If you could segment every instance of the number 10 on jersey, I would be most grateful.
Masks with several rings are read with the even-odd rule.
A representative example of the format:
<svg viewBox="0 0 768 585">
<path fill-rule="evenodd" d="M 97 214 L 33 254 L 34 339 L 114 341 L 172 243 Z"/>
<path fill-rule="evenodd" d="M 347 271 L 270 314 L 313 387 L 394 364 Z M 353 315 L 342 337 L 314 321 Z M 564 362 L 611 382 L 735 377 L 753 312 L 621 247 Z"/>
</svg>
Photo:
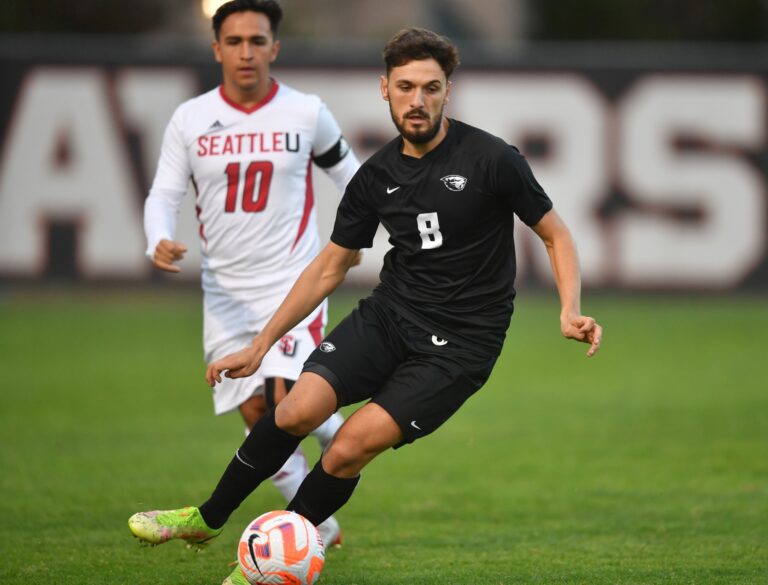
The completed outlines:
<svg viewBox="0 0 768 585">
<path fill-rule="evenodd" d="M 269 161 L 255 161 L 249 163 L 245 171 L 242 193 L 242 211 L 247 212 L 262 212 L 266 207 L 273 171 L 273 163 Z M 240 190 L 241 166 L 240 162 L 234 162 L 227 165 L 225 170 L 228 180 L 225 207 L 225 212 L 230 213 L 235 212 L 237 198 Z"/>
</svg>

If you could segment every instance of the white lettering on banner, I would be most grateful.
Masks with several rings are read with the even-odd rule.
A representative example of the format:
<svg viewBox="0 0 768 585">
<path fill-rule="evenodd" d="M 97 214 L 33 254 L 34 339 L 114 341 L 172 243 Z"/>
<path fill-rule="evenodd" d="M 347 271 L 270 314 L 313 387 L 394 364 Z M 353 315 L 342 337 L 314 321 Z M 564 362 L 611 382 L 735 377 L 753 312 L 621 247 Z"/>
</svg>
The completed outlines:
<svg viewBox="0 0 768 585">
<path fill-rule="evenodd" d="M 90 277 L 144 276 L 146 266 L 141 254 L 143 248 L 140 210 L 135 197 L 136 189 L 122 140 L 115 127 L 115 113 L 110 109 L 105 74 L 97 68 L 69 69 L 37 68 L 28 74 L 20 93 L 0 168 L 0 271 L 23 276 L 37 276 L 45 266 L 46 242 L 45 219 L 72 221 L 78 224 L 78 265 L 83 274 Z"/>
<path fill-rule="evenodd" d="M 174 111 L 180 104 L 198 93 L 197 78 L 193 70 L 172 68 L 161 69 L 131 68 L 120 71 L 116 79 L 116 89 L 126 124 L 134 129 L 142 138 L 142 163 L 146 173 L 145 184 L 150 187 L 156 170 L 164 133 Z M 188 250 L 183 259 L 177 263 L 182 272 L 168 277 L 172 279 L 199 280 L 201 265 L 199 226 L 195 209 L 195 192 L 190 184 L 179 213 L 176 238 L 187 246 Z"/>
<path fill-rule="evenodd" d="M 748 158 L 764 151 L 766 143 L 765 86 L 758 76 L 696 74 L 645 75 L 627 88 L 615 108 L 587 77 L 572 73 L 464 73 L 457 75 L 446 115 L 477 125 L 521 147 L 539 137 L 548 148 L 530 159 L 533 170 L 570 226 L 579 247 L 585 286 L 615 285 L 631 287 L 734 287 L 766 259 L 766 176 Z M 78 268 L 85 277 L 147 278 L 152 268 L 145 258 L 140 184 L 151 185 L 165 128 L 175 107 L 198 90 L 194 69 L 125 68 L 115 76 L 116 103 L 112 102 L 108 73 L 98 68 L 41 68 L 31 69 L 20 90 L 4 142 L 0 171 L 0 276 L 40 276 L 47 260 L 45 220 L 73 222 L 78 230 Z M 378 89 L 377 74 L 294 70 L 278 75 L 282 83 L 322 96 L 362 160 L 395 133 Z M 179 219 L 177 238 L 189 247 L 183 276 L 196 278 L 199 273 L 198 229 L 193 196 L 189 196 Z M 518 229 L 521 276 L 533 270 L 542 279 L 551 273 L 543 247 L 528 229 Z M 331 181 L 315 172 L 316 201 L 322 236 L 327 240 L 339 198 Z M 366 286 L 375 281 L 388 245 L 386 231 L 380 230 L 373 248 L 349 277 Z M 123 122 L 141 137 L 141 163 L 146 175 L 139 181 L 126 151 Z M 601 219 L 599 211 L 614 190 L 626 205 L 611 206 L 611 214 Z"/>
<path fill-rule="evenodd" d="M 640 207 L 622 215 L 616 227 L 620 248 L 620 283 L 631 286 L 700 285 L 711 287 L 728 287 L 738 283 L 760 259 L 765 241 L 765 185 L 756 170 L 737 149 L 756 150 L 765 142 L 765 103 L 763 87 L 756 78 L 736 77 L 652 76 L 638 82 L 622 101 L 620 108 L 621 140 L 619 151 L 620 168 L 627 192 Z M 686 151 L 675 147 L 675 139 L 690 139 L 703 142 L 705 146 Z M 669 210 L 683 210 L 699 214 L 695 221 L 681 221 L 670 214 Z"/>
<path fill-rule="evenodd" d="M 606 250 L 602 228 L 597 221 L 596 209 L 606 195 L 608 180 L 606 149 L 607 105 L 595 87 L 578 75 L 565 74 L 561 75 L 468 75 L 457 83 L 467 88 L 455 92 L 455 107 L 465 113 L 467 121 L 503 138 L 512 144 L 522 146 L 528 136 L 544 137 L 551 146 L 546 158 L 531 161 L 535 175 L 555 202 L 558 212 L 570 227 L 579 247 L 583 279 L 593 285 L 605 284 Z M 551 280 L 550 262 L 545 250 L 528 230 L 516 230 L 521 244 L 531 250 L 538 276 Z M 525 254 L 517 254 L 522 262 Z"/>
</svg>

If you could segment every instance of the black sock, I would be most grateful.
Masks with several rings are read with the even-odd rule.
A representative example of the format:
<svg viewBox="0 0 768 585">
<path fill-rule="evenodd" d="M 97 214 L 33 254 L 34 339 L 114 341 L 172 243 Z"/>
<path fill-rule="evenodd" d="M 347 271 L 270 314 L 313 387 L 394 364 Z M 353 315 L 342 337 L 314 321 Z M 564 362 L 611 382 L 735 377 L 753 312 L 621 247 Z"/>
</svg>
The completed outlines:
<svg viewBox="0 0 768 585">
<path fill-rule="evenodd" d="M 202 517 L 210 528 L 218 528 L 224 525 L 231 514 L 260 483 L 275 474 L 295 450 L 304 437 L 298 437 L 285 432 L 276 426 L 274 409 L 257 421 L 253 428 L 224 472 L 210 498 L 199 507 Z"/>
<path fill-rule="evenodd" d="M 361 476 L 350 478 L 338 478 L 327 473 L 322 467 L 321 459 L 304 479 L 292 501 L 288 504 L 287 509 L 302 515 L 317 526 L 339 509 L 349 500 Z"/>
</svg>

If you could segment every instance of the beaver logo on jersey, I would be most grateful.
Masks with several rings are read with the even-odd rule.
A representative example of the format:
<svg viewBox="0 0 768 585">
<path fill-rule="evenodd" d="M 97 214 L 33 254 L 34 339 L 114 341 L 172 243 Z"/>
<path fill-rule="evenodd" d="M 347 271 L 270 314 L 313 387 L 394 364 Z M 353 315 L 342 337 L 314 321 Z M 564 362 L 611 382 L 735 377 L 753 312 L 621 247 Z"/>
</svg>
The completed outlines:
<svg viewBox="0 0 768 585">
<path fill-rule="evenodd" d="M 452 191 L 462 191 L 465 187 L 467 183 L 468 179 L 460 175 L 448 175 L 440 179 L 447 188 Z"/>
</svg>

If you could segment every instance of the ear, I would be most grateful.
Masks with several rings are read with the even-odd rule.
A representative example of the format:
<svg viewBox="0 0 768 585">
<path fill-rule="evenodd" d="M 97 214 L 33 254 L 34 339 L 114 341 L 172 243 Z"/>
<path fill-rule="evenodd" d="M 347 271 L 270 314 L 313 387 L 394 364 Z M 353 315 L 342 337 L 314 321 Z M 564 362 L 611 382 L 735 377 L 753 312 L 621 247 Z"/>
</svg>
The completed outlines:
<svg viewBox="0 0 768 585">
<path fill-rule="evenodd" d="M 452 83 L 451 81 L 447 81 L 446 88 L 446 93 L 445 102 L 448 103 L 451 92 L 452 87 Z"/>
<path fill-rule="evenodd" d="M 219 63 L 222 63 L 221 47 L 218 41 L 214 40 L 212 43 L 212 48 L 214 55 L 215 61 Z"/>
<path fill-rule="evenodd" d="M 382 97 L 385 101 L 389 101 L 387 79 L 384 75 L 380 76 L 380 89 Z"/>
<path fill-rule="evenodd" d="M 273 63 L 276 59 L 278 55 L 280 48 L 280 42 L 279 40 L 275 40 L 273 44 L 273 45 L 270 58 L 270 63 Z"/>
</svg>

